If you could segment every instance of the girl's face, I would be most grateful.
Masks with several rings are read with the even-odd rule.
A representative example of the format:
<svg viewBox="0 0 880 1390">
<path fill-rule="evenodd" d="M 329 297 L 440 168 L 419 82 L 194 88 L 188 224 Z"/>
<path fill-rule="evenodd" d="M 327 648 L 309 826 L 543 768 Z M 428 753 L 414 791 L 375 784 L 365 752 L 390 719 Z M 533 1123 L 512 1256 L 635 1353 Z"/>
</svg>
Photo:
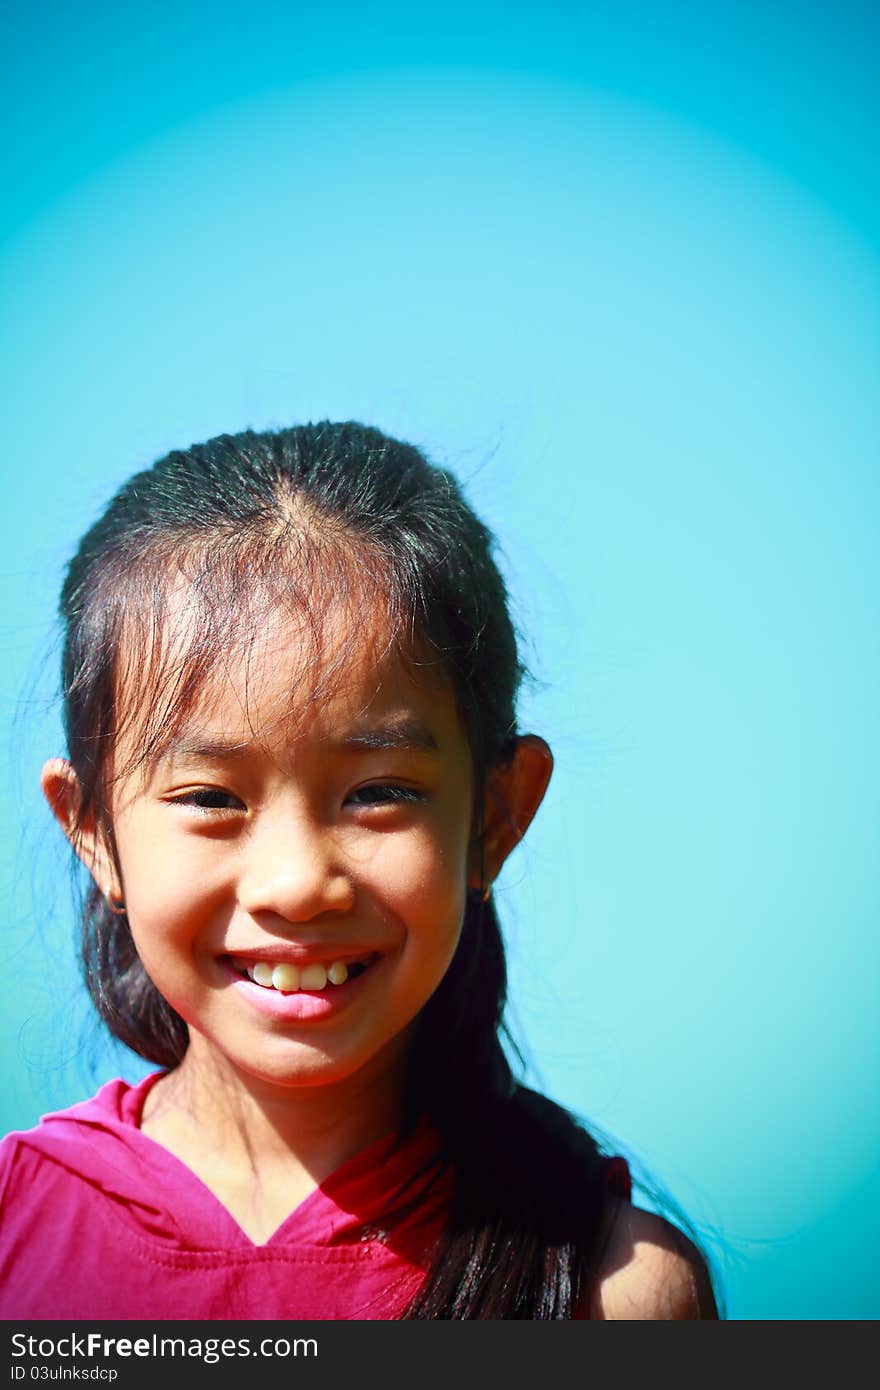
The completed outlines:
<svg viewBox="0 0 880 1390">
<path fill-rule="evenodd" d="M 125 907 L 139 955 L 155 986 L 189 1025 L 191 1037 L 242 1072 L 280 1086 L 325 1084 L 350 1076 L 370 1063 L 397 1062 L 405 1045 L 409 1026 L 439 984 L 457 947 L 469 884 L 479 886 L 479 862 L 472 836 L 473 765 L 450 687 L 438 674 L 416 686 L 398 658 L 375 659 L 382 644 L 366 639 L 336 693 L 289 718 L 301 667 L 299 640 L 280 617 L 260 649 L 215 675 L 184 728 L 155 764 L 114 786 L 112 820 Z M 366 638 L 376 637 L 378 624 L 359 618 Z"/>
</svg>

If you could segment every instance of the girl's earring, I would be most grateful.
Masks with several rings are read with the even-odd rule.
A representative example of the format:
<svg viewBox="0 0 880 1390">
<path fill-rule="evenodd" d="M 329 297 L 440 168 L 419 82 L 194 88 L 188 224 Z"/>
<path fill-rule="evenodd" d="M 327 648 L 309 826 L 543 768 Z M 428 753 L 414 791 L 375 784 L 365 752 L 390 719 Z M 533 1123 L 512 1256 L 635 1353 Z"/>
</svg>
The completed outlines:
<svg viewBox="0 0 880 1390">
<path fill-rule="evenodd" d="M 115 915 L 123 916 L 127 913 L 123 899 L 108 893 L 105 897 L 111 912 Z"/>
<path fill-rule="evenodd" d="M 476 888 L 468 890 L 468 898 L 473 903 L 487 904 L 491 900 L 493 885 L 491 880 L 483 884 L 482 888 Z"/>
</svg>

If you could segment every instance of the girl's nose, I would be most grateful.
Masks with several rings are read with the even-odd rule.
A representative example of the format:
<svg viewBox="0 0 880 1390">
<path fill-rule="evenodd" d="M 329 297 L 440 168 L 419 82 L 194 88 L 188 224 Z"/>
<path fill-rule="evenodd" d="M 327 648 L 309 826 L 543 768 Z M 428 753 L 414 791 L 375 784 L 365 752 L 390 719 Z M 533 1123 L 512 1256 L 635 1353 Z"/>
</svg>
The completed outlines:
<svg viewBox="0 0 880 1390">
<path fill-rule="evenodd" d="M 245 864 L 239 879 L 238 896 L 241 907 L 251 915 L 271 913 L 293 922 L 307 921 L 326 912 L 344 913 L 353 909 L 355 899 L 354 882 L 331 836 L 298 817 L 284 816 L 271 825 L 255 828 L 247 848 Z"/>
</svg>

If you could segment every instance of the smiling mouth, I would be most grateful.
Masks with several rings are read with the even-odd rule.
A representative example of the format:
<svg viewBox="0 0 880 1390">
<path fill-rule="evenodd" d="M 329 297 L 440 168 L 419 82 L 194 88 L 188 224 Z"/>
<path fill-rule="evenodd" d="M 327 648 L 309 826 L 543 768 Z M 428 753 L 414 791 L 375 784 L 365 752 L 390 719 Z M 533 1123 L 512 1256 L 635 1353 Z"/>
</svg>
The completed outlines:
<svg viewBox="0 0 880 1390">
<path fill-rule="evenodd" d="M 266 961 L 232 961 L 235 970 L 242 977 L 267 990 L 287 994 L 299 992 L 319 992 L 339 987 L 362 974 L 376 958 L 374 953 L 359 960 L 333 961 L 326 964 L 315 962 L 300 966 L 287 962 L 273 963 Z"/>
</svg>

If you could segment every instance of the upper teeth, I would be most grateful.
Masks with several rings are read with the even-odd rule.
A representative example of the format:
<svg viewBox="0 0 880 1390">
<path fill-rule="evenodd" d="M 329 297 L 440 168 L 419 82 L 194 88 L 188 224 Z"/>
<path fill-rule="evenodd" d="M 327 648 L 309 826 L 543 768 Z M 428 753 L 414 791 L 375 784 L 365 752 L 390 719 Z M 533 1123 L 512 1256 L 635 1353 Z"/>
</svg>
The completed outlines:
<svg viewBox="0 0 880 1390">
<path fill-rule="evenodd" d="M 300 989 L 311 991 L 324 989 L 328 982 L 339 986 L 349 978 L 349 967 L 344 961 L 335 961 L 326 967 L 319 963 L 311 963 L 302 967 L 289 963 L 272 964 L 268 962 L 258 962 L 247 967 L 247 975 L 257 984 L 284 992 L 295 992 Z"/>
</svg>

